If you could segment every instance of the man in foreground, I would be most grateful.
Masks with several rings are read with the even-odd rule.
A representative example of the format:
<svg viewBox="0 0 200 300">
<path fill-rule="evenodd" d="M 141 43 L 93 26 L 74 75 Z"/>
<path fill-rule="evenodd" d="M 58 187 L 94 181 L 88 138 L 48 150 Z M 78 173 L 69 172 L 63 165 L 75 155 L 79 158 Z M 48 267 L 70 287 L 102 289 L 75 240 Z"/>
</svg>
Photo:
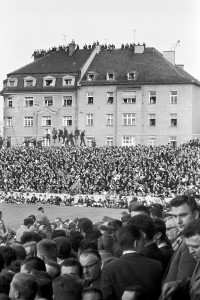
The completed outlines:
<svg viewBox="0 0 200 300">
<path fill-rule="evenodd" d="M 185 239 L 186 244 L 189 249 L 189 251 L 194 258 L 197 262 L 197 263 L 191 278 L 188 278 L 184 280 L 180 280 L 172 282 L 165 283 L 163 287 L 162 294 L 162 299 L 164 299 L 170 296 L 176 292 L 178 292 L 182 294 L 182 299 L 186 299 L 195 300 L 200 299 L 200 219 L 192 221 L 190 224 L 187 225 L 183 231 L 183 235 Z M 172 298 L 176 300 L 176 297 Z"/>
<path fill-rule="evenodd" d="M 15 274 L 12 280 L 10 285 L 10 289 L 9 296 L 11 300 L 16 300 L 14 299 L 23 300 L 34 300 L 36 296 L 38 285 L 37 287 L 37 283 L 35 279 L 31 274 L 18 273 L 16 274 Z"/>
</svg>

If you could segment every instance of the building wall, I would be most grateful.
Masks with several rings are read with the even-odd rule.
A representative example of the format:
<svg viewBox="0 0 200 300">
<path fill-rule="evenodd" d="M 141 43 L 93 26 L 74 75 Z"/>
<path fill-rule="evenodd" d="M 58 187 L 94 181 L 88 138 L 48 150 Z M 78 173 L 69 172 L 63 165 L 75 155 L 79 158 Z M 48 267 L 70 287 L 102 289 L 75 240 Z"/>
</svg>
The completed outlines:
<svg viewBox="0 0 200 300">
<path fill-rule="evenodd" d="M 193 99 L 192 119 L 192 132 L 193 138 L 196 137 L 200 139 L 200 88 L 198 86 L 194 85 L 190 88 L 192 89 Z"/>
</svg>

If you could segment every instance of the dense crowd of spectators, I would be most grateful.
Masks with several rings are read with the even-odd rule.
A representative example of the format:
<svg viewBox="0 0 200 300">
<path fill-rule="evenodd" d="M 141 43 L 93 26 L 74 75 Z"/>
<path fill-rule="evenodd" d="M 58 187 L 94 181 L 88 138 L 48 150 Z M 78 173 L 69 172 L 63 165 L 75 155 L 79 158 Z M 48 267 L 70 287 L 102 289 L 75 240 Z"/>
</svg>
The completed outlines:
<svg viewBox="0 0 200 300">
<path fill-rule="evenodd" d="M 199 194 L 200 186 L 200 141 L 197 139 L 182 145 L 174 150 L 170 145 L 165 146 L 151 147 L 139 145 L 132 147 L 97 147 L 93 148 L 87 147 L 59 147 L 47 148 L 27 147 L 9 148 L 0 150 L 0 161 L 1 189 L 4 191 L 27 191 L 43 193 L 92 194 L 117 194 L 122 196 L 133 195 L 139 196 L 172 197 L 176 194 L 181 194 L 187 189 L 194 190 L 196 194 Z"/>
</svg>

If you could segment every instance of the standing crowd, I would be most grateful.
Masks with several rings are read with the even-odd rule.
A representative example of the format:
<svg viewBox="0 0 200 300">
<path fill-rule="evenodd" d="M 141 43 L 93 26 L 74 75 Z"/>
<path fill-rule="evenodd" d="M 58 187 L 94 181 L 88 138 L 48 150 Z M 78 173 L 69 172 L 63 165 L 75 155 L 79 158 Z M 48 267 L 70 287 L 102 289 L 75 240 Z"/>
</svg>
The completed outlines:
<svg viewBox="0 0 200 300">
<path fill-rule="evenodd" d="M 88 217 L 80 218 L 73 220 L 57 218 L 51 224 L 43 208 L 39 207 L 35 214 L 27 216 L 20 227 L 12 230 L 7 229 L 2 218 L 2 211 L 0 215 L 0 299 L 15 300 L 35 300 L 39 299 L 56 300 L 153 300 L 163 299 L 190 300 L 200 299 L 200 221 L 199 216 L 200 210 L 198 206 L 196 196 L 184 195 L 175 196 L 171 201 L 167 211 L 159 204 L 154 204 L 150 207 L 140 204 L 135 196 L 130 203 L 128 210 L 123 212 L 121 218 L 115 219 L 105 216 L 102 221 L 95 223 Z"/>
</svg>

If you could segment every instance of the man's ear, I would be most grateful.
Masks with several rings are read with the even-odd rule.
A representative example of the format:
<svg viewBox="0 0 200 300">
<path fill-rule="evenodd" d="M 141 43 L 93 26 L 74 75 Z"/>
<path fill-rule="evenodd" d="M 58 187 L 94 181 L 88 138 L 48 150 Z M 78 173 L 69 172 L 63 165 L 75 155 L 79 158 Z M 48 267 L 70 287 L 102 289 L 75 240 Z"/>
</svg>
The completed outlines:
<svg viewBox="0 0 200 300">
<path fill-rule="evenodd" d="M 20 297 L 20 292 L 19 291 L 15 291 L 15 294 L 14 292 L 15 299 L 19 299 Z"/>
<path fill-rule="evenodd" d="M 154 239 L 155 239 L 157 240 L 161 238 L 162 234 L 163 233 L 158 232 L 154 235 Z"/>
<path fill-rule="evenodd" d="M 195 210 L 194 214 L 194 218 L 197 219 L 199 218 L 199 211 L 197 210 Z"/>
<path fill-rule="evenodd" d="M 138 247 L 138 240 L 135 240 L 133 244 L 133 248 L 136 250 L 140 249 Z"/>
</svg>

